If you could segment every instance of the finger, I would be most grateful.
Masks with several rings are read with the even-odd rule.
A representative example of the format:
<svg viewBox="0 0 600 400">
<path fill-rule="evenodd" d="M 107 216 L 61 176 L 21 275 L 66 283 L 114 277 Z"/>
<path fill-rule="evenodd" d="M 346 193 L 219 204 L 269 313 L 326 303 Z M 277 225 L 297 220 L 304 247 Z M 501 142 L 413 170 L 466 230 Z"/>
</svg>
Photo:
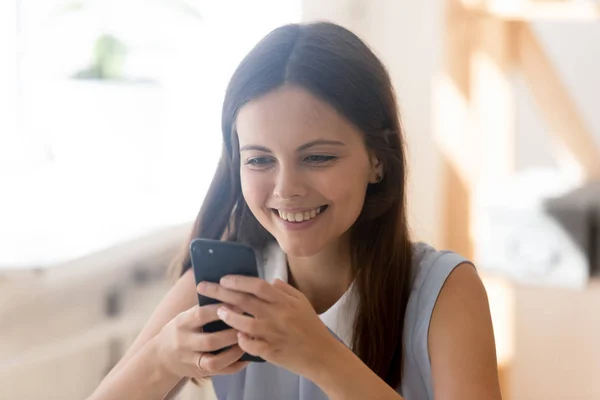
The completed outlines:
<svg viewBox="0 0 600 400">
<path fill-rule="evenodd" d="M 301 293 L 300 291 L 299 291 L 295 288 L 282 280 L 278 278 L 273 281 L 272 286 L 275 290 L 278 290 L 286 294 L 295 298 L 298 298 Z"/>
<path fill-rule="evenodd" d="M 222 277 L 219 283 L 225 288 L 241 292 L 252 294 L 261 299 L 267 302 L 276 302 L 281 299 L 280 294 L 266 281 L 260 278 L 237 275 L 229 275 Z"/>
<path fill-rule="evenodd" d="M 224 369 L 229 366 L 239 361 L 239 360 L 245 352 L 237 345 L 235 345 L 230 348 L 220 353 L 216 354 L 205 353 L 200 361 L 200 366 L 202 369 L 211 373 L 220 373 Z"/>
<path fill-rule="evenodd" d="M 261 322 L 257 319 L 253 317 L 239 314 L 231 310 L 224 306 L 222 306 L 217 312 L 220 319 L 233 328 L 237 330 L 248 334 L 252 336 L 262 337 L 266 333 Z"/>
<path fill-rule="evenodd" d="M 267 303 L 253 295 L 225 288 L 221 285 L 209 282 L 201 282 L 198 286 L 198 292 L 207 297 L 218 300 L 224 303 L 232 305 L 252 315 L 256 316 L 265 314 L 264 310 Z"/>
<path fill-rule="evenodd" d="M 222 331 L 211 333 L 200 333 L 191 335 L 190 344 L 191 349 L 197 352 L 211 352 L 225 348 L 235 344 L 237 344 L 237 331 L 231 329 L 227 329 Z"/>
<path fill-rule="evenodd" d="M 253 356 L 261 356 L 265 354 L 268 349 L 268 344 L 266 341 L 256 338 L 254 338 L 242 332 L 238 332 L 238 346 L 245 352 Z"/>
<path fill-rule="evenodd" d="M 243 314 L 244 312 L 245 311 L 240 308 L 230 304 L 226 304 L 224 305 L 235 312 L 240 313 L 238 314 Z M 222 303 L 221 305 L 223 305 Z"/>
<path fill-rule="evenodd" d="M 240 371 L 249 365 L 251 363 L 248 361 L 237 361 L 229 366 L 217 372 L 220 374 L 232 374 L 236 373 Z"/>
<path fill-rule="evenodd" d="M 181 314 L 182 321 L 182 325 L 188 328 L 192 329 L 196 329 L 202 327 L 208 323 L 213 322 L 219 320 L 217 313 L 217 311 L 221 304 L 210 304 L 212 305 L 199 306 L 195 306 L 187 310 Z"/>
</svg>

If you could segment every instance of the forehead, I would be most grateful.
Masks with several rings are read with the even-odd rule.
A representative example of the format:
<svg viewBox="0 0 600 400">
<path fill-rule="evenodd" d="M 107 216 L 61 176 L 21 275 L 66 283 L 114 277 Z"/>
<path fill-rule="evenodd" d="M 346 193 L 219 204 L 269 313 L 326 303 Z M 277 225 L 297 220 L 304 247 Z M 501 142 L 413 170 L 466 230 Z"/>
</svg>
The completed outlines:
<svg viewBox="0 0 600 400">
<path fill-rule="evenodd" d="M 252 144 L 273 147 L 281 145 L 289 145 L 296 146 L 312 140 L 321 139 L 341 140 L 349 144 L 361 141 L 361 135 L 358 129 L 326 102 L 315 96 L 305 89 L 294 86 L 286 85 L 248 103 L 242 107 L 238 114 L 236 124 L 240 146 Z"/>
</svg>

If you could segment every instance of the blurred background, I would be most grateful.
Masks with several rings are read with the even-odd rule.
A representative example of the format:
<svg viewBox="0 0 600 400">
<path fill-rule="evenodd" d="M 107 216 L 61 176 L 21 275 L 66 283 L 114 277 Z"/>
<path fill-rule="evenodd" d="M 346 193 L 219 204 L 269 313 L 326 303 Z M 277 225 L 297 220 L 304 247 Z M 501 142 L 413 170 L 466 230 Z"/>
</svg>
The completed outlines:
<svg viewBox="0 0 600 400">
<path fill-rule="evenodd" d="M 329 20 L 344 25 L 362 37 L 386 63 L 397 91 L 409 149 L 409 212 L 414 238 L 462 253 L 476 262 L 487 289 L 493 316 L 503 397 L 512 400 L 561 399 L 600 400 L 600 46 L 600 1 L 589 0 L 75 0 L 1 0 L 0 5 L 0 337 L 0 399 L 85 399 L 122 355 L 171 284 L 166 278 L 167 265 L 185 242 L 215 168 L 220 149 L 220 108 L 228 79 L 242 57 L 268 31 L 287 22 Z M 186 387 L 183 398 L 213 399 L 210 387 Z"/>
</svg>

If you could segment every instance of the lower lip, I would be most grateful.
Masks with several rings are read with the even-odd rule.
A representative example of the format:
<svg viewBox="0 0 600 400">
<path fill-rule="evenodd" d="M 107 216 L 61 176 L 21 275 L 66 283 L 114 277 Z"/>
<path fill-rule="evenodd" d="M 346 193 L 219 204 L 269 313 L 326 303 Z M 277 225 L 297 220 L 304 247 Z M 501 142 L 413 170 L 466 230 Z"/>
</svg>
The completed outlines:
<svg viewBox="0 0 600 400">
<path fill-rule="evenodd" d="M 278 216 L 278 214 L 274 214 L 279 221 L 286 229 L 291 230 L 302 230 L 310 228 L 321 216 L 321 215 L 327 211 L 327 208 L 321 212 L 315 217 L 307 221 L 297 222 L 291 222 L 283 219 Z"/>
</svg>

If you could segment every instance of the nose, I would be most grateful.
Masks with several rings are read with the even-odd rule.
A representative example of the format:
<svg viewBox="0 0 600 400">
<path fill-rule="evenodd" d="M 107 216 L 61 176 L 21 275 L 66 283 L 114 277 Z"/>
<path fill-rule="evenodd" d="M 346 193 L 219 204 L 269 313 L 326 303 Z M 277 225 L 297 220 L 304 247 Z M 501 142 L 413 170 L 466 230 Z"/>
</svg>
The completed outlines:
<svg viewBox="0 0 600 400">
<path fill-rule="evenodd" d="M 282 166 L 277 171 L 275 184 L 273 192 L 274 196 L 283 199 L 290 199 L 305 196 L 308 192 L 306 183 L 303 174 L 295 168 Z"/>
</svg>

